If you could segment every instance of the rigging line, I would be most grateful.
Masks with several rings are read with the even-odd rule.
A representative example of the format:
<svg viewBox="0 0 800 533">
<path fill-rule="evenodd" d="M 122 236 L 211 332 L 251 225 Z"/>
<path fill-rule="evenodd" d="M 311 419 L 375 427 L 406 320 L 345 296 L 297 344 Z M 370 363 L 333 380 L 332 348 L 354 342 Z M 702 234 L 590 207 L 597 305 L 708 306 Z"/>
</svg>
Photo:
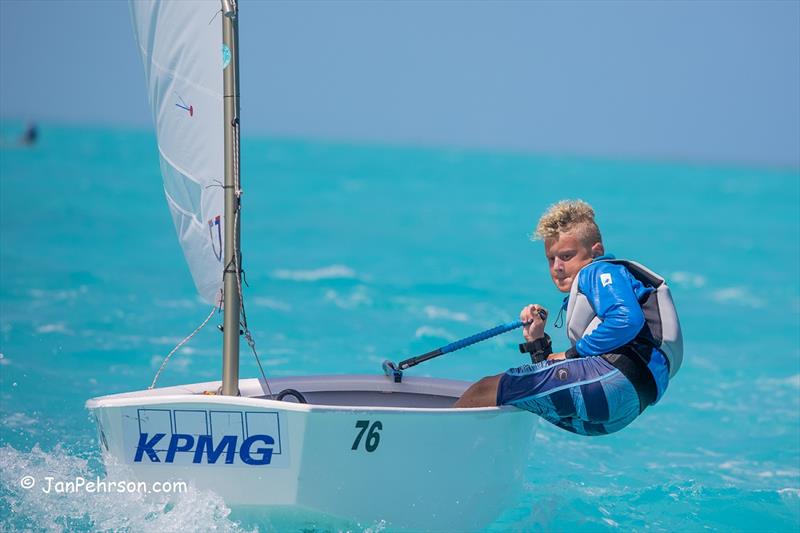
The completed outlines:
<svg viewBox="0 0 800 533">
<path fill-rule="evenodd" d="M 255 343 L 249 330 L 250 329 L 246 329 L 244 335 L 247 342 L 250 347 L 255 358 L 261 374 L 270 396 L 273 396 L 269 383 L 255 348 Z"/>
<path fill-rule="evenodd" d="M 273 394 L 261 362 L 257 352 L 254 340 L 248 326 L 245 308 L 241 281 L 238 275 L 236 277 L 240 303 L 240 323 L 244 332 L 243 334 L 245 339 L 253 354 L 260 372 L 270 396 L 273 396 Z M 238 265 L 236 259 L 232 259 L 236 271 L 239 271 L 241 263 L 241 253 L 233 255 L 239 258 Z M 234 234 L 238 228 L 240 213 L 238 209 L 234 218 Z"/>
<path fill-rule="evenodd" d="M 239 127 L 239 121 L 237 116 L 232 122 L 232 128 L 233 130 L 235 147 L 233 155 L 234 175 L 237 199 L 241 200 L 242 191 L 240 187 L 239 155 L 240 148 Z M 239 206 L 237 206 L 237 212 Z"/>
<path fill-rule="evenodd" d="M 232 122 L 232 127 L 234 139 L 233 161 L 234 173 L 234 192 L 237 198 L 236 208 L 234 216 L 234 239 L 238 239 L 240 222 L 241 206 L 241 195 L 238 154 L 240 141 L 239 142 L 238 120 L 234 119 Z M 237 287 L 239 295 L 240 307 L 239 314 L 242 314 L 244 305 L 243 300 L 243 294 L 239 272 L 241 271 L 241 242 L 235 242 L 234 251 L 231 261 L 236 272 Z"/>
<path fill-rule="evenodd" d="M 231 260 L 236 271 L 236 278 L 240 304 L 240 323 L 244 332 L 244 336 L 256 360 L 259 369 L 270 396 L 274 395 L 273 394 L 256 349 L 254 340 L 248 326 L 242 287 L 242 281 L 239 273 L 242 269 L 242 259 L 240 242 L 235 248 L 233 256 Z M 241 212 L 241 197 L 243 193 L 240 184 L 239 153 L 240 140 L 239 135 L 239 121 L 237 117 L 232 122 L 234 141 L 233 159 L 234 173 L 234 192 L 237 197 L 237 202 L 236 211 L 234 217 L 234 235 L 238 235 Z"/>
<path fill-rule="evenodd" d="M 268 391 L 269 395 L 273 396 L 272 390 L 261 362 L 256 349 L 255 342 L 248 326 L 241 282 L 237 274 L 237 285 L 239 293 L 240 305 L 240 323 L 244 332 L 243 334 L 245 339 L 253 354 L 260 372 Z M 238 227 L 240 213 L 238 209 L 234 218 L 235 232 Z M 235 269 L 239 270 L 235 260 L 233 260 Z M 239 254 L 239 260 L 241 263 L 241 254 Z"/>
<path fill-rule="evenodd" d="M 218 15 L 222 13 L 222 9 L 221 9 L 217 11 L 209 22 L 208 25 L 211 25 L 214 21 Z"/>
<path fill-rule="evenodd" d="M 173 354 L 194 336 L 207 324 L 219 308 L 217 306 L 213 307 L 211 312 L 201 325 L 196 328 L 192 333 L 177 344 L 169 353 L 165 358 L 155 376 L 151 384 L 148 388 L 149 391 L 154 388 L 160 375 L 165 368 L 169 360 Z"/>
<path fill-rule="evenodd" d="M 234 235 L 238 235 L 240 225 L 241 207 L 241 198 L 242 192 L 240 182 L 239 155 L 240 146 L 239 129 L 239 120 L 237 118 L 232 121 L 232 126 L 234 138 L 233 163 L 234 169 L 235 193 L 237 197 L 237 204 L 234 219 Z M 241 245 L 239 241 L 235 248 L 232 260 L 237 273 L 236 278 L 240 304 L 240 320 L 242 320 L 245 331 L 249 331 L 245 311 L 241 277 L 239 273 L 242 269 L 242 260 Z"/>
</svg>

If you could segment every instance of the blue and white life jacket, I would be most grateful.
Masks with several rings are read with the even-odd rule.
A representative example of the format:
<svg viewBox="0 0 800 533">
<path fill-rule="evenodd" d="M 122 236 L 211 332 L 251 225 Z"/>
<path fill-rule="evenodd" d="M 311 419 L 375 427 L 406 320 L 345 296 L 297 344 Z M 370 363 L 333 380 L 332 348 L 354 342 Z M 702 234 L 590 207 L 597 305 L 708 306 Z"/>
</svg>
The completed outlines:
<svg viewBox="0 0 800 533">
<path fill-rule="evenodd" d="M 624 266 L 632 276 L 644 285 L 653 289 L 640 303 L 645 319 L 645 324 L 648 329 L 654 345 L 664 353 L 668 361 L 670 379 L 676 374 L 681 365 L 683 357 L 683 338 L 677 313 L 670 290 L 663 277 L 636 262 L 618 259 L 599 259 L 594 262 L 604 261 Z M 568 301 L 566 322 L 567 334 L 573 345 L 581 338 L 591 333 L 601 322 L 588 298 L 578 290 L 580 275 L 576 275 L 572 285 Z"/>
</svg>

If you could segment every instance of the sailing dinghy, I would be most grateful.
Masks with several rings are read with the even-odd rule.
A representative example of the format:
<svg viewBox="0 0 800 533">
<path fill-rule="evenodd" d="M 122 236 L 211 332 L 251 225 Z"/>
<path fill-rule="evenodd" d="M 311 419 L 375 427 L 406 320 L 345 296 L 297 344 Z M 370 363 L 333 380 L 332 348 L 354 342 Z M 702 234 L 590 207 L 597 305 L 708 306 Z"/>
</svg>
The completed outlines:
<svg viewBox="0 0 800 533">
<path fill-rule="evenodd" d="M 369 524 L 384 521 L 389 528 L 425 530 L 472 530 L 486 525 L 510 504 L 521 486 L 537 418 L 513 407 L 456 409 L 451 406 L 470 384 L 462 381 L 405 376 L 394 364 L 383 365 L 386 372 L 373 375 L 343 375 L 239 379 L 239 335 L 251 340 L 242 308 L 239 208 L 240 197 L 239 166 L 238 12 L 235 0 L 131 0 L 131 9 L 136 36 L 143 60 L 156 129 L 165 194 L 181 244 L 200 296 L 224 310 L 222 380 L 138 391 L 89 399 L 86 406 L 94 415 L 104 460 L 126 465 L 139 480 L 148 482 L 184 480 L 219 494 L 234 511 L 265 516 L 286 511 L 306 513 Z"/>
</svg>

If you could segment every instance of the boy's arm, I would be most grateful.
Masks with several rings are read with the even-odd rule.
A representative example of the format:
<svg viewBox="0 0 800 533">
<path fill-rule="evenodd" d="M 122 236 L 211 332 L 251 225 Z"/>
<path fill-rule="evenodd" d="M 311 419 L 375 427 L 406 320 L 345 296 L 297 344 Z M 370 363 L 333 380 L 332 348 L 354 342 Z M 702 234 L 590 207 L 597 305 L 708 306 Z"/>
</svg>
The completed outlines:
<svg viewBox="0 0 800 533">
<path fill-rule="evenodd" d="M 611 352 L 634 339 L 645 323 L 644 316 L 631 284 L 630 276 L 624 266 L 601 262 L 597 267 L 581 270 L 578 288 L 588 299 L 596 314 L 602 321 L 594 331 L 578 340 L 575 346 L 566 351 L 566 357 L 599 355 Z"/>
</svg>

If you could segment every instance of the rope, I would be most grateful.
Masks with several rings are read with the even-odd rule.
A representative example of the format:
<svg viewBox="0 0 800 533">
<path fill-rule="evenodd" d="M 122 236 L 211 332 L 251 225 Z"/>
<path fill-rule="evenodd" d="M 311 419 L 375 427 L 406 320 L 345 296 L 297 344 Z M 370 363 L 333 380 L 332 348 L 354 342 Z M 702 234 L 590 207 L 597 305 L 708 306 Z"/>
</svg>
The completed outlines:
<svg viewBox="0 0 800 533">
<path fill-rule="evenodd" d="M 211 312 L 201 325 L 196 328 L 192 333 L 177 344 L 169 353 L 165 358 L 155 376 L 151 384 L 148 388 L 149 391 L 154 388 L 160 375 L 165 368 L 172 355 L 194 336 L 208 323 L 218 309 L 215 305 Z"/>
<path fill-rule="evenodd" d="M 240 247 L 235 247 L 237 248 L 232 259 L 236 278 L 240 304 L 240 323 L 244 332 L 243 335 L 254 356 L 261 374 L 270 396 L 274 395 L 273 394 L 259 357 L 257 353 L 254 340 L 248 326 L 245 308 L 241 279 L 239 274 L 242 270 L 241 265 L 241 252 Z M 240 221 L 241 205 L 241 197 L 243 193 L 240 184 L 239 157 L 239 122 L 238 119 L 233 122 L 234 145 L 234 162 L 233 160 L 235 186 L 234 191 L 237 197 L 237 207 L 234 219 L 234 235 L 238 235 Z"/>
<path fill-rule="evenodd" d="M 255 343 L 249 330 L 246 329 L 244 335 L 247 342 L 250 347 L 255 358 L 261 374 L 270 396 L 273 396 L 273 394 L 265 373 L 262 366 L 255 347 Z"/>
</svg>

